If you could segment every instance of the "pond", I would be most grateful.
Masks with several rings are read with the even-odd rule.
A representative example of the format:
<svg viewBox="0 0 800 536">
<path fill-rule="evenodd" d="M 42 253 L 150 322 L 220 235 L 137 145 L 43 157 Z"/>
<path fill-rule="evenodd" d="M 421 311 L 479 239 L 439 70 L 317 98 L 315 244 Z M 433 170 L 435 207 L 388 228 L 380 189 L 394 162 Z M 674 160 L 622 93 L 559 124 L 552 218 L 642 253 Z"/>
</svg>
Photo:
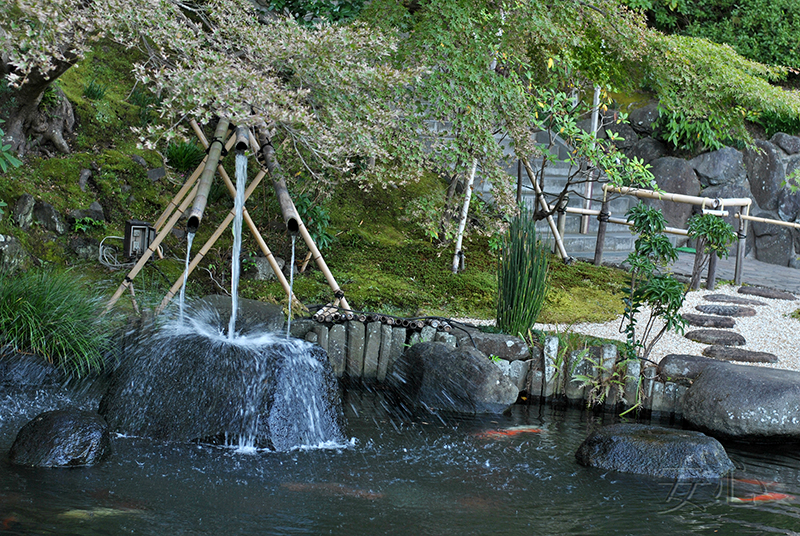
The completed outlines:
<svg viewBox="0 0 800 536">
<path fill-rule="evenodd" d="M 682 484 L 582 467 L 575 462 L 574 453 L 589 431 L 613 421 L 614 417 L 536 405 L 514 407 L 510 415 L 487 417 L 449 417 L 403 418 L 390 411 L 381 392 L 351 389 L 344 396 L 348 443 L 328 449 L 298 449 L 285 452 L 247 451 L 188 443 L 165 443 L 137 437 L 114 436 L 111 456 L 96 468 L 32 469 L 0 464 L 0 534 L 114 535 L 125 533 L 162 535 L 201 534 L 481 534 L 730 534 L 793 534 L 800 529 L 800 471 L 800 456 L 795 450 L 772 447 L 751 451 L 729 445 L 728 451 L 738 470 L 720 483 Z M 40 390 L 14 392 L 0 391 L 0 451 L 7 452 L 21 426 L 41 411 L 73 405 L 95 409 L 97 398 Z"/>
</svg>

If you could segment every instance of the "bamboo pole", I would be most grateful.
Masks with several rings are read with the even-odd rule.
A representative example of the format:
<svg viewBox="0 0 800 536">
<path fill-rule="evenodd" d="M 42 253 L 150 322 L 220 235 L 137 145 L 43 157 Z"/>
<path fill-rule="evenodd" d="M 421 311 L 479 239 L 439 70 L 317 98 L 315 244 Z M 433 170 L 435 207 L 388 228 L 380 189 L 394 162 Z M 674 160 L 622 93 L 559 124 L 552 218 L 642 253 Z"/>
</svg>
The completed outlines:
<svg viewBox="0 0 800 536">
<path fill-rule="evenodd" d="M 733 217 L 743 220 L 770 224 L 800 229 L 800 223 L 781 221 L 783 220 L 776 220 L 746 215 L 742 215 L 738 213 Z"/>
<path fill-rule="evenodd" d="M 351 310 L 342 290 L 339 286 L 316 245 L 299 216 L 288 192 L 280 165 L 274 155 L 274 150 L 268 137 L 265 126 L 259 126 L 258 129 L 261 146 L 261 153 L 265 159 L 266 166 L 271 175 L 272 181 L 278 195 L 278 190 L 285 191 L 285 199 L 287 212 L 284 216 L 293 218 L 295 222 L 287 221 L 287 227 L 297 225 L 297 231 L 301 236 L 309 249 L 315 262 L 325 277 L 336 298 L 340 301 L 342 310 Z"/>
<path fill-rule="evenodd" d="M 737 234 L 738 237 L 737 246 L 734 279 L 734 285 L 741 285 L 743 270 L 743 266 L 746 249 L 747 221 L 745 217 L 749 216 L 750 205 L 747 205 L 736 214 L 740 216 L 739 221 L 739 228 Z M 743 209 L 744 214 L 741 213 Z"/>
<path fill-rule="evenodd" d="M 549 213 L 550 209 L 548 204 L 538 183 L 535 178 L 535 174 L 533 171 L 527 158 L 522 160 L 524 166 L 534 188 L 538 201 L 545 212 Z M 556 242 L 558 248 L 558 252 L 562 259 L 566 262 L 569 258 L 564 246 L 561 236 L 558 231 L 556 224 L 551 215 L 548 215 L 546 219 Z"/>
<path fill-rule="evenodd" d="M 243 207 L 243 218 L 273 271 L 277 279 L 286 293 L 291 298 L 290 294 L 291 290 L 289 283 L 286 279 L 275 258 L 249 214 L 246 207 Z M 218 171 L 231 196 L 235 199 L 236 193 L 236 189 L 227 172 L 221 165 L 218 165 Z M 253 184 L 259 184 L 267 172 L 262 169 L 256 176 L 246 190 L 252 192 L 254 188 Z M 195 132 L 202 145 L 207 148 L 209 143 L 202 131 L 195 127 Z M 258 147 L 253 136 L 249 136 L 251 147 L 256 148 Z M 246 198 L 250 196 L 246 192 Z"/>
<path fill-rule="evenodd" d="M 198 190 L 187 223 L 187 232 L 196 234 L 207 203 L 207 198 L 220 157 L 222 153 L 223 143 L 222 141 L 227 132 L 229 124 L 229 120 L 225 118 L 220 118 L 214 135 L 214 139 L 208 148 L 207 160 L 198 184 Z"/>
<path fill-rule="evenodd" d="M 736 198 L 718 199 L 663 192 L 657 192 L 650 190 L 626 187 L 619 187 L 609 184 L 605 184 L 602 188 L 606 191 L 623 194 L 632 195 L 637 197 L 671 201 L 702 206 L 717 209 L 726 206 L 749 206 L 753 201 L 748 198 Z"/>
<path fill-rule="evenodd" d="M 207 253 L 231 223 L 235 216 L 235 209 L 232 208 L 226 217 L 190 262 L 186 277 L 191 274 Z M 181 274 L 164 298 L 156 310 L 156 314 L 160 314 L 180 289 L 185 275 Z M 250 197 L 266 173 L 262 171 L 252 181 L 244 193 L 245 201 Z M 226 182 L 230 182 L 229 176 Z"/>
</svg>

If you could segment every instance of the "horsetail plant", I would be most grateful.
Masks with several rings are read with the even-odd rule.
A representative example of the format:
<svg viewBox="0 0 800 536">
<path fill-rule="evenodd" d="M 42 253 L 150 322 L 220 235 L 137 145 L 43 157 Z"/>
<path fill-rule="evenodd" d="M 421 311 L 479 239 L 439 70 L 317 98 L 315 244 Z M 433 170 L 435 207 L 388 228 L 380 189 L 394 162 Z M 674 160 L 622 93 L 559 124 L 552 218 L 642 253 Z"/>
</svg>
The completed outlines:
<svg viewBox="0 0 800 536">
<path fill-rule="evenodd" d="M 497 326 L 502 332 L 522 337 L 534 324 L 544 304 L 548 282 L 548 267 L 549 255 L 546 247 L 537 240 L 533 212 L 523 207 L 511 222 L 503 240 L 498 272 Z"/>
</svg>

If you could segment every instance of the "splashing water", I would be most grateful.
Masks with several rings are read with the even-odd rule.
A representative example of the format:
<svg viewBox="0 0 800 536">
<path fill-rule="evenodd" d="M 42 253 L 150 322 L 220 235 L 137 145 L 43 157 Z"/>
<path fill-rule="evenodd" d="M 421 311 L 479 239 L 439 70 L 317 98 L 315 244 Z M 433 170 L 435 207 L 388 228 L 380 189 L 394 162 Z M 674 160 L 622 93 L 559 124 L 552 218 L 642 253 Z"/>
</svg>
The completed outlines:
<svg viewBox="0 0 800 536">
<path fill-rule="evenodd" d="M 183 276 L 183 280 L 179 297 L 179 321 L 184 322 L 185 298 L 186 285 L 188 277 L 191 254 L 192 243 L 196 233 L 189 232 L 187 235 L 187 250 L 185 264 L 185 268 Z"/>
<path fill-rule="evenodd" d="M 237 152 L 236 157 L 236 194 L 234 208 L 233 234 L 234 238 L 232 257 L 231 291 L 232 303 L 231 315 L 228 330 L 228 339 L 232 341 L 235 336 L 235 329 L 238 304 L 238 287 L 240 271 L 240 258 L 242 239 L 241 237 L 243 213 L 245 186 L 247 174 L 247 156 L 242 152 Z"/>
<path fill-rule="evenodd" d="M 286 335 L 287 339 L 290 338 L 291 329 L 292 309 L 293 287 L 293 280 L 295 261 L 295 253 L 296 235 L 291 235 L 291 262 L 289 266 L 289 294 L 288 303 L 289 303 L 287 319 L 287 330 Z"/>
</svg>

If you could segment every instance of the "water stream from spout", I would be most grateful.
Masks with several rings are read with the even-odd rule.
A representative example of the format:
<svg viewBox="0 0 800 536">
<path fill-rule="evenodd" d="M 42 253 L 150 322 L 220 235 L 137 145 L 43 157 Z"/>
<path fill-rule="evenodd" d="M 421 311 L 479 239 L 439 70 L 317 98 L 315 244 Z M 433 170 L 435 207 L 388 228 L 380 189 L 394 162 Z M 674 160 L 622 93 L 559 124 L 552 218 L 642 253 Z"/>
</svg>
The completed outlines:
<svg viewBox="0 0 800 536">
<path fill-rule="evenodd" d="M 296 235 L 292 234 L 291 237 L 291 262 L 289 266 L 289 296 L 288 301 L 289 305 L 288 310 L 287 331 L 286 335 L 287 339 L 290 338 L 291 329 L 292 309 L 293 285 L 293 280 L 295 261 L 295 253 Z"/>
<path fill-rule="evenodd" d="M 242 241 L 241 233 L 242 229 L 243 211 L 245 186 L 247 174 L 247 156 L 242 152 L 236 152 L 236 193 L 234 207 L 233 236 L 234 237 L 232 257 L 231 292 L 232 301 L 231 306 L 231 313 L 228 330 L 228 339 L 231 340 L 235 337 L 235 329 L 238 306 L 238 287 L 240 271 L 240 257 Z"/>
<path fill-rule="evenodd" d="M 186 286 L 188 277 L 191 254 L 192 243 L 196 233 L 189 232 L 187 235 L 187 250 L 182 284 L 179 297 L 179 319 L 181 323 L 184 321 L 185 297 Z"/>
</svg>

